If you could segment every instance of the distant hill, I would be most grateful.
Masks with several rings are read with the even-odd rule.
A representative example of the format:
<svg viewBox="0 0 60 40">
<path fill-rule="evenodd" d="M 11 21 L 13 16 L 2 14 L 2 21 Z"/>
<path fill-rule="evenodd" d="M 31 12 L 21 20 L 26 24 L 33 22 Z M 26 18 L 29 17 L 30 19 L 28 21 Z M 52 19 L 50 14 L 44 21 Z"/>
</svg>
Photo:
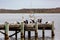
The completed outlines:
<svg viewBox="0 0 60 40">
<path fill-rule="evenodd" d="M 51 8 L 49 9 L 21 9 L 17 10 L 5 9 L 0 9 L 0 13 L 32 13 L 30 12 L 37 13 L 60 13 L 60 8 Z"/>
</svg>

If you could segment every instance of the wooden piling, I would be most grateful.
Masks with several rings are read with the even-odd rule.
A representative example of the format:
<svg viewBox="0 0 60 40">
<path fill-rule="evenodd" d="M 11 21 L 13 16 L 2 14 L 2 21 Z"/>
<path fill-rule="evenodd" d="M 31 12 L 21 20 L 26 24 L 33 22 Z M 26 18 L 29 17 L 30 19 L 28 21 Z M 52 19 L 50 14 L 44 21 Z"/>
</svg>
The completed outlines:
<svg viewBox="0 0 60 40">
<path fill-rule="evenodd" d="M 52 37 L 52 40 L 54 40 L 54 37 Z"/>
<path fill-rule="evenodd" d="M 36 29 L 35 30 L 35 40 L 38 40 L 38 23 L 36 21 L 35 26 Z"/>
<path fill-rule="evenodd" d="M 21 40 L 24 40 L 24 22 L 21 22 Z"/>
<path fill-rule="evenodd" d="M 43 28 L 42 33 L 42 37 L 44 38 L 45 37 L 44 33 L 45 35 L 44 29 L 46 28 Z"/>
<path fill-rule="evenodd" d="M 9 40 L 8 32 L 9 30 L 9 25 L 6 21 L 4 27 L 5 25 L 5 40 Z"/>
<path fill-rule="evenodd" d="M 24 31 L 24 40 L 25 40 L 25 29 Z"/>
<path fill-rule="evenodd" d="M 15 40 L 17 40 L 17 30 L 14 32 L 16 33 L 15 36 Z"/>
<path fill-rule="evenodd" d="M 28 40 L 31 40 L 31 31 L 28 31 Z"/>
<path fill-rule="evenodd" d="M 52 37 L 54 37 L 54 21 L 52 21 L 52 27 L 51 34 L 52 32 Z"/>
</svg>

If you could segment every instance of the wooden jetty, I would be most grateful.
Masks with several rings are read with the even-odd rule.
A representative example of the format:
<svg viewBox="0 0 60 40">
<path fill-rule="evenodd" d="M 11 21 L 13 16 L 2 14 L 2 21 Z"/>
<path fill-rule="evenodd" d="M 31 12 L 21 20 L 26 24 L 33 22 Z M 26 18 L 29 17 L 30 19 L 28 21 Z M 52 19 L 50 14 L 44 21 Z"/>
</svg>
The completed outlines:
<svg viewBox="0 0 60 40">
<path fill-rule="evenodd" d="M 28 31 L 28 38 L 32 37 L 31 36 L 31 31 L 35 31 L 35 40 L 39 40 L 37 39 L 38 37 L 38 30 L 43 30 L 42 32 L 43 34 L 42 36 L 44 37 L 45 32 L 44 34 L 44 30 L 46 30 L 51 30 L 51 34 L 52 32 L 51 36 L 54 37 L 54 21 L 52 21 L 52 24 L 46 24 L 38 23 L 38 22 L 30 24 L 26 24 L 23 22 L 22 22 L 19 24 L 10 24 L 6 22 L 4 23 L 6 24 L 0 24 L 0 30 L 5 30 L 5 33 L 1 31 L 0 32 L 1 33 L 5 35 L 5 40 L 9 40 L 9 37 L 11 37 L 15 35 L 16 40 L 17 40 L 17 33 L 21 33 L 21 37 L 20 35 L 21 39 L 19 40 L 24 40 L 25 36 L 25 31 Z M 8 35 L 9 30 L 10 31 L 15 31 L 15 33 L 11 35 Z"/>
</svg>

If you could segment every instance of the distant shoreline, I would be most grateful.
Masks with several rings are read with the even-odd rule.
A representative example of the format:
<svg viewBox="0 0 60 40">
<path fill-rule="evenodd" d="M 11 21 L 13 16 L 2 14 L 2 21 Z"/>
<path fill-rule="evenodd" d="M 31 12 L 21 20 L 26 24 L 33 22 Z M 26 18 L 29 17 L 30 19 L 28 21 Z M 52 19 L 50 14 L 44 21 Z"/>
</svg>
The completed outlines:
<svg viewBox="0 0 60 40">
<path fill-rule="evenodd" d="M 50 8 L 46 9 L 20 9 L 16 10 L 8 9 L 0 9 L 0 13 L 60 13 L 60 8 Z"/>
</svg>

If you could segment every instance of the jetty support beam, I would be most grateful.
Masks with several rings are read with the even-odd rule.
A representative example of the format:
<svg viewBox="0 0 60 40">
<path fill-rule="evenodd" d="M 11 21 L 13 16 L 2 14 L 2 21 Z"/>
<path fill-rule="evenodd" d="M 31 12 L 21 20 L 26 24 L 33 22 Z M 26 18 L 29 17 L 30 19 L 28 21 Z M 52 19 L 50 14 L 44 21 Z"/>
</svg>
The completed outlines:
<svg viewBox="0 0 60 40">
<path fill-rule="evenodd" d="M 16 33 L 15 36 L 15 40 L 17 40 L 17 30 L 14 32 Z"/>
<path fill-rule="evenodd" d="M 36 27 L 35 32 L 35 40 L 38 40 L 38 22 L 35 23 L 35 29 Z"/>
<path fill-rule="evenodd" d="M 9 36 L 10 37 L 14 36 L 15 34 L 20 33 L 18 32 L 16 33 L 15 33 Z"/>
<path fill-rule="evenodd" d="M 51 34 L 52 32 L 52 37 L 54 37 L 54 21 L 52 21 L 52 27 Z"/>
<path fill-rule="evenodd" d="M 6 21 L 4 27 L 5 25 L 5 40 L 9 40 L 8 32 L 9 30 L 9 23 L 7 22 Z"/>
<path fill-rule="evenodd" d="M 24 40 L 24 22 L 21 22 L 21 40 Z"/>
<path fill-rule="evenodd" d="M 45 31 L 44 33 L 45 28 L 43 26 L 42 35 L 43 39 L 45 36 Z"/>
<path fill-rule="evenodd" d="M 31 40 L 31 31 L 28 31 L 28 40 Z"/>
</svg>

